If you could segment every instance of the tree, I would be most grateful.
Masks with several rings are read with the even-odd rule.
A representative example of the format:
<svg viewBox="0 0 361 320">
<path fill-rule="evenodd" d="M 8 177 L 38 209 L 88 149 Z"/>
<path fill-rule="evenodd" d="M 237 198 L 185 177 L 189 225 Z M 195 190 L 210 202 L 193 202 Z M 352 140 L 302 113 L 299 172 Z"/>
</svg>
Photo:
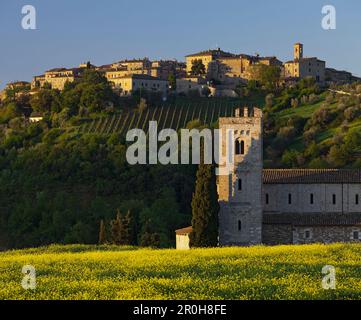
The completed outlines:
<svg viewBox="0 0 361 320">
<path fill-rule="evenodd" d="M 190 236 L 190 247 L 216 247 L 218 244 L 218 217 L 219 209 L 218 196 L 216 188 L 216 179 L 214 170 L 214 166 L 201 163 L 197 172 L 196 185 L 192 201 L 192 222 L 193 230 Z"/>
<path fill-rule="evenodd" d="M 250 69 L 251 77 L 253 80 L 258 81 L 269 90 L 273 90 L 277 89 L 280 81 L 281 71 L 279 67 L 277 66 L 269 66 L 261 64 L 256 64 L 258 65 L 253 65 Z"/>
<path fill-rule="evenodd" d="M 158 248 L 160 245 L 160 239 L 159 234 L 153 231 L 151 227 L 151 222 L 149 219 L 145 224 L 143 233 L 140 240 L 140 246 L 143 247 L 149 247 Z"/>
<path fill-rule="evenodd" d="M 60 109 L 59 92 L 55 90 L 50 89 L 46 89 L 42 88 L 38 93 L 31 97 L 30 102 L 31 108 L 35 111 L 37 111 L 41 113 L 51 112 L 52 111 L 59 112 Z"/>
<path fill-rule="evenodd" d="M 117 215 L 115 220 L 111 221 L 111 228 L 112 240 L 113 244 L 120 245 L 121 245 L 122 237 L 122 231 L 123 233 L 122 226 L 121 215 L 118 209 Z"/>
<path fill-rule="evenodd" d="M 147 100 L 144 98 L 140 98 L 140 101 L 138 105 L 138 109 L 139 113 L 141 113 L 146 110 L 148 106 L 147 104 Z"/>
<path fill-rule="evenodd" d="M 275 98 L 274 94 L 268 94 L 265 98 L 265 104 L 266 108 L 271 108 L 273 106 L 274 102 L 274 98 Z"/>
<path fill-rule="evenodd" d="M 326 106 L 322 106 L 314 112 L 311 118 L 311 123 L 314 125 L 318 125 L 322 128 L 323 128 L 332 120 L 332 116 L 330 111 Z"/>
<path fill-rule="evenodd" d="M 205 66 L 202 61 L 201 59 L 194 59 L 196 60 L 192 61 L 191 74 L 195 76 L 198 76 L 206 74 L 206 70 Z"/>
<path fill-rule="evenodd" d="M 177 87 L 176 79 L 176 75 L 175 77 L 174 73 L 170 73 L 168 77 L 168 82 L 171 89 L 171 90 L 175 91 Z"/>
<path fill-rule="evenodd" d="M 131 245 L 133 241 L 133 231 L 134 229 L 132 216 L 130 211 L 129 209 L 126 215 L 123 219 L 123 227 L 124 233 L 122 237 L 122 241 L 124 245 Z"/>
<path fill-rule="evenodd" d="M 121 216 L 119 209 L 117 211 L 117 215 L 116 219 L 111 222 L 112 238 L 113 243 L 117 245 L 131 245 L 132 241 L 132 221 L 131 216 L 129 211 L 125 217 Z"/>
<path fill-rule="evenodd" d="M 99 243 L 100 245 L 105 244 L 106 244 L 106 230 L 104 222 L 104 220 L 101 220 L 100 224 L 99 237 Z"/>
</svg>

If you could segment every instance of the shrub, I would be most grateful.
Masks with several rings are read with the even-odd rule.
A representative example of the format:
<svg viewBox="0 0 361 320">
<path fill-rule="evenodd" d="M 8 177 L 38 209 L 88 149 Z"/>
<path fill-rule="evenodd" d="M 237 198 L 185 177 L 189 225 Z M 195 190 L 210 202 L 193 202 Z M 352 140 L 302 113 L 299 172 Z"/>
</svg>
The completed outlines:
<svg viewBox="0 0 361 320">
<path fill-rule="evenodd" d="M 310 95 L 308 99 L 310 104 L 314 104 L 318 102 L 319 101 L 319 97 L 315 94 L 314 93 L 310 94 Z"/>
<path fill-rule="evenodd" d="M 344 112 L 344 117 L 347 121 L 351 122 L 358 116 L 359 112 L 359 111 L 358 107 L 348 107 Z"/>
<path fill-rule="evenodd" d="M 314 142 L 315 139 L 318 131 L 317 128 L 313 127 L 310 128 L 310 129 L 304 132 L 303 137 L 305 144 L 308 145 L 313 142 Z"/>
<path fill-rule="evenodd" d="M 292 108 L 297 108 L 299 105 L 299 100 L 296 98 L 291 100 L 291 104 Z"/>
<path fill-rule="evenodd" d="M 274 94 L 268 94 L 265 99 L 265 107 L 267 108 L 271 108 L 273 106 L 274 102 Z"/>
<path fill-rule="evenodd" d="M 311 119 L 313 125 L 318 125 L 322 127 L 323 127 L 331 121 L 331 113 L 329 109 L 323 106 L 314 112 Z"/>
<path fill-rule="evenodd" d="M 305 95 L 301 97 L 301 104 L 306 105 L 309 103 L 309 99 L 307 95 Z"/>
</svg>

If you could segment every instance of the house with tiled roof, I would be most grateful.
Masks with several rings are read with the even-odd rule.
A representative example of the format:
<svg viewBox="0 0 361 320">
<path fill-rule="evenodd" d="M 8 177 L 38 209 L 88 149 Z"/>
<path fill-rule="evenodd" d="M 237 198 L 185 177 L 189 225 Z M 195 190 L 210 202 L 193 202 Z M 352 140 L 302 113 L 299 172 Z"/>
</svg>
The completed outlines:
<svg viewBox="0 0 361 320">
<path fill-rule="evenodd" d="M 281 67 L 283 63 L 275 57 L 262 57 L 258 55 L 236 54 L 226 52 L 218 48 L 219 49 L 203 51 L 193 54 L 187 55 L 186 57 L 187 71 L 188 75 L 192 75 L 192 69 L 193 65 L 196 60 L 201 61 L 205 67 L 206 74 L 203 76 L 208 80 L 213 80 L 220 83 L 234 88 L 239 84 L 246 82 L 249 80 L 258 80 L 252 78 L 254 73 L 252 73 L 253 67 L 258 65 L 277 66 Z"/>
<path fill-rule="evenodd" d="M 186 62 L 187 68 L 186 70 L 189 75 L 192 73 L 192 68 L 194 61 L 198 60 L 202 61 L 203 65 L 205 66 L 206 72 L 211 77 L 214 72 L 215 71 L 211 69 L 214 67 L 215 63 L 218 59 L 235 57 L 235 55 L 231 53 L 227 52 L 224 51 L 219 48 L 217 49 L 212 49 L 192 54 L 186 56 Z"/>
<path fill-rule="evenodd" d="M 130 96 L 134 92 L 138 90 L 142 90 L 152 92 L 156 92 L 161 93 L 164 98 L 167 94 L 168 90 L 168 81 L 160 78 L 155 77 L 145 74 L 128 74 L 130 75 L 119 76 L 112 78 L 108 78 L 114 89 L 117 92 L 122 96 Z"/>
</svg>

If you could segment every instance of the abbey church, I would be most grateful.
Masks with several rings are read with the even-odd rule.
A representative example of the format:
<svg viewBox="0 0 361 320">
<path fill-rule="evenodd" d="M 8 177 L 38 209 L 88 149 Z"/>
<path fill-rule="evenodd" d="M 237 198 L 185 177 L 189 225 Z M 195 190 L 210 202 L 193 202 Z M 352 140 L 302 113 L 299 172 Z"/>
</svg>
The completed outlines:
<svg viewBox="0 0 361 320">
<path fill-rule="evenodd" d="M 227 131 L 233 130 L 235 139 L 235 151 L 233 164 L 229 175 L 219 175 L 218 180 L 218 190 L 220 207 L 219 220 L 219 245 L 224 246 L 245 246 L 263 244 L 269 245 L 347 242 L 361 242 L 361 170 L 338 170 L 322 169 L 318 170 L 298 169 L 287 170 L 283 169 L 263 169 L 263 156 L 262 111 L 257 108 L 244 108 L 236 110 L 235 117 L 219 118 L 219 128 L 222 133 L 222 156 L 225 156 L 225 151 Z M 192 228 L 177 230 L 177 248 L 186 248 L 188 244 L 187 240 Z"/>
</svg>

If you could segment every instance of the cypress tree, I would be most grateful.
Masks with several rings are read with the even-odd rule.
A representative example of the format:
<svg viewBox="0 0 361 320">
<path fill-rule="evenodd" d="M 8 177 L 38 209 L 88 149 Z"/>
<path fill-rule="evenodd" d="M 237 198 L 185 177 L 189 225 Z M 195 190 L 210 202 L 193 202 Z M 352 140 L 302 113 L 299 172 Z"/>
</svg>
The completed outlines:
<svg viewBox="0 0 361 320">
<path fill-rule="evenodd" d="M 198 169 L 197 174 L 195 191 L 193 195 L 192 204 L 192 224 L 193 230 L 190 236 L 190 247 L 216 247 L 218 244 L 218 218 L 219 210 L 218 195 L 216 187 L 216 179 L 214 167 L 215 166 L 201 163 Z"/>
<path fill-rule="evenodd" d="M 118 208 L 116 219 L 112 221 L 111 222 L 111 229 L 112 239 L 112 243 L 117 245 L 121 245 L 122 239 L 122 234 L 123 232 L 122 228 L 123 228 L 121 215 L 119 210 Z"/>
<path fill-rule="evenodd" d="M 152 231 L 150 224 L 150 221 L 148 220 L 145 225 L 143 233 L 140 240 L 140 246 L 144 247 L 148 247 L 157 248 L 160 246 L 160 237 L 158 233 Z"/>
<path fill-rule="evenodd" d="M 99 238 L 99 244 L 101 245 L 106 244 L 106 230 L 105 225 L 103 220 L 102 219 L 100 223 Z"/>
<path fill-rule="evenodd" d="M 126 216 L 122 219 L 122 227 L 123 233 L 121 238 L 122 244 L 127 245 L 131 245 L 133 241 L 133 221 L 130 210 L 128 211 Z"/>
<path fill-rule="evenodd" d="M 117 212 L 117 216 L 116 219 L 111 222 L 112 240 L 113 243 L 117 245 L 130 245 L 132 244 L 133 236 L 133 226 L 132 217 L 130 211 L 128 211 L 127 215 L 124 217 L 122 217 L 120 212 L 118 208 Z"/>
</svg>

